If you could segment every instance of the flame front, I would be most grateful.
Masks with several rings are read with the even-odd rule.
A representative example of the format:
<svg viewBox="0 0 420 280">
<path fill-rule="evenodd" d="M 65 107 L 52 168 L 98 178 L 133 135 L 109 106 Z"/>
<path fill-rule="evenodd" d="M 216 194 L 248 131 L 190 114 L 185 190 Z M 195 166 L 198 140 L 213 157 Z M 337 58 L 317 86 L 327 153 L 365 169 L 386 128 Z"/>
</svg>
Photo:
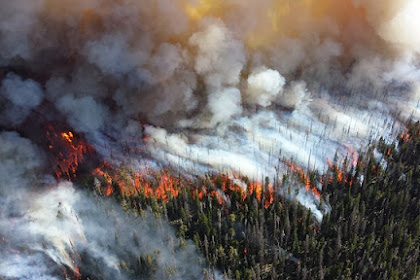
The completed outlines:
<svg viewBox="0 0 420 280">
<path fill-rule="evenodd" d="M 102 188 L 99 192 L 106 196 L 108 196 L 115 192 L 113 185 L 118 187 L 119 193 L 126 197 L 142 195 L 149 199 L 153 198 L 166 203 L 175 198 L 185 191 L 189 191 L 192 196 L 202 200 L 208 197 L 212 197 L 221 205 L 231 203 L 234 192 L 241 202 L 253 197 L 267 209 L 274 203 L 276 195 L 279 195 L 279 186 L 275 188 L 272 183 L 266 181 L 265 185 L 257 181 L 249 181 L 247 178 L 236 175 L 232 178 L 222 174 L 213 176 L 208 180 L 199 188 L 194 187 L 196 183 L 186 180 L 185 178 L 172 176 L 169 171 L 165 171 L 145 173 L 128 171 L 124 169 L 119 171 L 110 165 L 105 163 L 93 171 L 93 175 L 102 182 Z M 291 166 L 292 170 L 298 174 L 304 181 L 307 189 L 319 199 L 321 195 L 300 168 Z M 242 184 L 237 182 L 243 182 Z"/>
</svg>

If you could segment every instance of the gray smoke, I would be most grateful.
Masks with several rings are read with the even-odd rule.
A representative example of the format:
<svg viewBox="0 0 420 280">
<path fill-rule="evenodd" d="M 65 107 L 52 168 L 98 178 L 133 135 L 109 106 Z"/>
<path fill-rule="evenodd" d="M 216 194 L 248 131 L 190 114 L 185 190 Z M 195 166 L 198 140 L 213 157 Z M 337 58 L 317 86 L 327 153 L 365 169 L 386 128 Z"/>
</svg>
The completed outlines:
<svg viewBox="0 0 420 280">
<path fill-rule="evenodd" d="M 35 108 L 40 105 L 43 99 L 43 92 L 41 86 L 33 80 L 22 80 L 22 78 L 10 72 L 3 80 L 0 90 L 2 92 L 4 111 L 0 118 L 0 123 L 19 125 L 27 118 L 33 108 Z"/>
</svg>

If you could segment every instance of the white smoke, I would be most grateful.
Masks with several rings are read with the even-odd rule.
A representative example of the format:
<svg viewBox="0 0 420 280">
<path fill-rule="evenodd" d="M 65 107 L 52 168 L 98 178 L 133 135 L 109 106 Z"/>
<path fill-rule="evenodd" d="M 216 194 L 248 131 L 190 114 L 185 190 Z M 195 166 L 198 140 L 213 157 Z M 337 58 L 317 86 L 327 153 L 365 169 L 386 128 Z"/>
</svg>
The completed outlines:
<svg viewBox="0 0 420 280">
<path fill-rule="evenodd" d="M 303 104 L 305 100 L 310 101 L 310 94 L 307 89 L 306 87 L 306 83 L 302 81 L 293 81 L 295 82 L 291 82 L 289 88 L 275 101 L 279 104 L 287 108 L 294 109 L 298 108 L 302 108 Z"/>
<path fill-rule="evenodd" d="M 278 71 L 270 69 L 264 68 L 256 69 L 249 75 L 247 80 L 246 101 L 249 104 L 255 104 L 264 107 L 271 105 L 273 101 L 277 100 L 285 84 L 285 79 L 280 75 Z"/>
<path fill-rule="evenodd" d="M 420 20 L 417 14 L 420 8 L 420 3 L 415 0 L 410 0 L 406 1 L 401 1 L 406 4 L 399 10 L 393 16 L 390 20 L 385 22 L 380 26 L 379 30 L 379 34 L 386 40 L 397 45 L 402 49 L 405 50 L 420 51 L 420 40 L 417 35 L 417 33 L 420 28 Z"/>
<path fill-rule="evenodd" d="M 223 90 L 215 92 L 209 95 L 209 99 L 208 104 L 210 111 L 212 114 L 211 125 L 213 126 L 219 123 L 223 123 L 230 120 L 234 116 L 236 116 L 242 113 L 241 100 L 241 95 L 239 90 L 235 88 L 227 88 Z"/>
</svg>

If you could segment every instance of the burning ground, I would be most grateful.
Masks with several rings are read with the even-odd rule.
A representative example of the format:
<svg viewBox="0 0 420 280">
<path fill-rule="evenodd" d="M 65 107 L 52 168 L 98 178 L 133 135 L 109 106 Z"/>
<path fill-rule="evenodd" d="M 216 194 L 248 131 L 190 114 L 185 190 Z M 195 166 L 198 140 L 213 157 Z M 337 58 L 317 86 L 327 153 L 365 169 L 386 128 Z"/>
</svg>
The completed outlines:
<svg viewBox="0 0 420 280">
<path fill-rule="evenodd" d="M 408 118 L 418 119 L 420 90 L 418 64 L 420 43 L 416 34 L 420 23 L 415 13 L 420 7 L 416 0 L 359 1 L 353 0 L 246 1 L 170 0 L 119 1 L 103 0 L 68 1 L 58 0 L 2 1 L 0 13 L 0 119 L 2 158 L 2 216 L 8 224 L 14 215 L 28 217 L 19 226 L 19 231 L 29 230 L 33 208 L 56 209 L 56 205 L 37 206 L 43 198 L 56 197 L 62 190 L 73 194 L 72 187 L 57 187 L 57 180 L 74 180 L 81 172 L 114 180 L 107 170 L 100 170 L 104 162 L 113 169 L 123 165 L 134 171 L 131 181 L 133 187 L 148 174 L 167 168 L 190 179 L 207 174 L 223 173 L 234 180 L 244 194 L 264 186 L 265 176 L 272 182 L 281 181 L 284 174 L 292 172 L 300 178 L 289 184 L 294 191 L 281 194 L 298 201 L 311 210 L 319 222 L 330 209 L 319 194 L 320 185 L 310 182 L 308 174 L 312 170 L 321 173 L 330 169 L 328 160 L 350 158 L 353 166 L 357 164 L 357 152 L 382 136 L 389 143 L 402 128 L 401 122 Z M 30 265 L 35 257 L 48 251 L 36 237 L 38 249 L 16 257 L 22 265 Z M 67 257 L 63 261 L 56 250 L 48 259 L 76 270 Z M 69 194 L 69 205 L 77 205 L 86 198 L 72 199 Z M 7 253 L 15 249 L 16 242 L 8 241 Z M 99 225 L 94 216 L 88 216 L 88 224 Z M 4 274 L 13 263 L 6 262 L 0 270 Z M 72 251 L 67 240 L 60 244 Z M 225 190 L 207 190 L 222 195 Z M 38 273 L 47 273 L 47 263 Z M 160 187 L 150 191 L 156 195 Z M 21 238 L 18 244 L 27 242 Z"/>
</svg>

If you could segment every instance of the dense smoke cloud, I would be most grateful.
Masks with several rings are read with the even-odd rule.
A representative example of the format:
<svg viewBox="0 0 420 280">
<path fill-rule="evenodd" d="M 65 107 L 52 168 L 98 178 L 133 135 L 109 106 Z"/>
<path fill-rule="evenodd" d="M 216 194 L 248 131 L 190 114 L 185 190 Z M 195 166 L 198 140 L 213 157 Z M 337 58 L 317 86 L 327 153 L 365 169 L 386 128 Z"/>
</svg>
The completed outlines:
<svg viewBox="0 0 420 280">
<path fill-rule="evenodd" d="M 186 174 L 201 174 L 205 172 L 224 172 L 230 175 L 240 173 L 256 180 L 280 178 L 288 169 L 286 162 L 293 161 L 304 168 L 326 171 L 328 158 L 343 158 L 382 136 L 391 141 L 400 127 L 400 120 L 420 117 L 420 73 L 418 69 L 420 43 L 417 34 L 420 22 L 416 14 L 420 4 L 415 0 L 360 1 L 354 0 L 285 0 L 279 1 L 265 0 L 225 1 L 203 0 L 123 0 L 119 1 L 103 0 L 16 0 L 2 1 L 0 12 L 0 127 L 2 132 L 0 149 L 2 154 L 1 177 L 2 183 L 2 217 L 17 207 L 15 215 L 22 215 L 26 193 L 34 188 L 31 176 L 47 173 L 51 168 L 35 149 L 45 149 L 40 136 L 45 131 L 35 131 L 40 123 L 65 123 L 73 131 L 82 134 L 105 161 L 138 169 L 146 165 L 152 169 L 171 165 Z M 320 208 L 320 202 L 296 183 L 291 196 L 313 210 L 320 220 L 325 210 Z M 17 261 L 26 267 L 45 251 L 30 248 L 30 257 L 15 256 Z M 80 197 L 68 186 L 59 188 L 54 195 L 62 191 L 78 198 L 67 203 L 77 211 Z M 141 148 L 127 155 L 125 147 L 134 142 Z M 43 190 L 35 199 L 47 198 L 55 192 Z M 43 274 L 49 265 L 39 267 L 33 272 Z M 12 137 L 20 147 L 7 145 Z M 49 259 L 56 263 L 58 256 L 50 255 Z M 35 148 L 24 136 L 40 146 Z M 19 166 L 9 160 L 24 163 Z"/>
</svg>

